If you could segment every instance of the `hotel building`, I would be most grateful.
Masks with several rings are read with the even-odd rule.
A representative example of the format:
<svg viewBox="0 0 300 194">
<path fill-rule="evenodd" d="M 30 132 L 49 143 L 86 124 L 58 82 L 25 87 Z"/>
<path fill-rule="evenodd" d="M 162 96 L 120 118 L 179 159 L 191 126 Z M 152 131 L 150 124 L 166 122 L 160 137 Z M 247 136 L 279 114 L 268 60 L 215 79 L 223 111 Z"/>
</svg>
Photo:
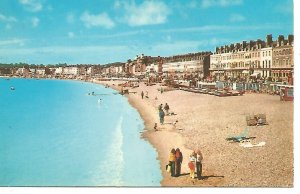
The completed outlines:
<svg viewBox="0 0 300 194">
<path fill-rule="evenodd" d="M 241 78 L 258 77 L 278 79 L 287 80 L 288 76 L 293 70 L 293 35 L 289 35 L 287 40 L 284 39 L 284 36 L 280 35 L 277 41 L 272 41 L 272 35 L 267 35 L 266 42 L 259 39 L 256 41 L 252 41 L 248 42 L 244 41 L 241 43 L 237 43 L 220 47 L 216 47 L 216 52 L 210 56 L 210 71 L 211 75 L 218 79 L 223 80 L 227 78 Z"/>
</svg>

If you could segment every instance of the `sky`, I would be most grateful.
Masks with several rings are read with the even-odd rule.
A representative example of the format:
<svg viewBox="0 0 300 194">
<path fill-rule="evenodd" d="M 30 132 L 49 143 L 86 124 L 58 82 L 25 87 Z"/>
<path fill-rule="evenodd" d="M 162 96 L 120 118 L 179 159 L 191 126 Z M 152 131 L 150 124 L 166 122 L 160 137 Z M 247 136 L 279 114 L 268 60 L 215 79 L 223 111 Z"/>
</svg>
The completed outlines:
<svg viewBox="0 0 300 194">
<path fill-rule="evenodd" d="M 31 64 L 56 64 L 60 63 L 75 64 L 103 64 L 117 62 L 125 62 L 129 59 L 134 59 L 136 55 L 144 54 L 150 56 L 169 56 L 194 52 L 209 51 L 214 51 L 217 46 L 239 42 L 260 39 L 265 40 L 266 34 L 272 34 L 274 40 L 281 34 L 285 36 L 294 32 L 293 9 L 293 0 L 287 0 L 159 0 L 33 0 L 0 0 L 0 63 L 16 63 L 23 62 Z"/>
</svg>

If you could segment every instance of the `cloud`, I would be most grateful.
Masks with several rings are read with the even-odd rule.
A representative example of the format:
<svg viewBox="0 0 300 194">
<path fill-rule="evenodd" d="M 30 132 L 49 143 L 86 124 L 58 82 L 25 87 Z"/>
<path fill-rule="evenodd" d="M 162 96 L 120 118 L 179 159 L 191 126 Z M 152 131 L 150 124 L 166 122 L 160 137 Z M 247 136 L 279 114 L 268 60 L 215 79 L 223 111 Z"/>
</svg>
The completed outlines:
<svg viewBox="0 0 300 194">
<path fill-rule="evenodd" d="M 75 36 L 74 32 L 68 32 L 68 37 L 72 39 L 72 38 L 76 37 Z"/>
<path fill-rule="evenodd" d="M 243 3 L 243 0 L 202 0 L 201 3 L 201 7 L 204 8 L 214 7 L 218 6 L 223 7 L 231 6 L 240 5 Z"/>
<path fill-rule="evenodd" d="M 22 46 L 25 44 L 25 39 L 12 38 L 14 39 L 4 40 L 0 40 L 0 46 L 17 45 Z"/>
<path fill-rule="evenodd" d="M 194 41 L 186 40 L 170 42 L 164 42 L 156 44 L 150 47 L 150 50 L 162 52 L 160 53 L 170 53 L 167 55 L 173 55 L 177 53 L 177 54 L 191 52 L 198 52 L 199 50 L 203 50 L 204 52 L 203 48 L 205 48 L 209 46 L 215 46 L 222 43 L 230 41 L 231 40 L 219 38 L 210 38 L 212 39 L 207 39 L 198 41 Z"/>
<path fill-rule="evenodd" d="M 152 51 L 157 51 L 165 53 L 166 51 L 170 51 L 171 50 L 172 53 L 183 53 L 187 51 L 187 50 L 191 51 L 192 50 L 198 50 L 198 48 L 201 43 L 200 41 L 178 41 L 174 42 L 165 42 L 156 44 L 150 47 Z M 171 47 L 173 49 L 170 49 Z"/>
<path fill-rule="evenodd" d="M 159 1 L 144 1 L 142 4 L 138 5 L 133 1 L 130 3 L 117 1 L 117 3 L 115 3 L 115 8 L 123 8 L 124 6 L 125 12 L 125 21 L 128 25 L 133 26 L 153 25 L 166 23 L 167 22 L 167 18 L 168 16 L 171 12 L 170 8 L 163 2 Z"/>
<path fill-rule="evenodd" d="M 194 0 L 192 1 L 190 1 L 187 5 L 188 8 L 197 8 L 198 6 L 198 2 Z"/>
<path fill-rule="evenodd" d="M 83 13 L 80 18 L 84 23 L 86 27 L 90 28 L 91 27 L 96 27 L 100 26 L 108 29 L 113 28 L 115 25 L 114 21 L 108 16 L 105 12 L 98 15 L 93 15 L 86 11 L 86 12 Z"/>
<path fill-rule="evenodd" d="M 38 26 L 40 21 L 39 18 L 35 17 L 34 17 L 31 19 L 32 27 L 37 27 Z"/>
<path fill-rule="evenodd" d="M 229 21 L 232 22 L 241 22 L 246 20 L 247 19 L 243 16 L 239 14 L 231 14 L 229 18 Z"/>
<path fill-rule="evenodd" d="M 227 25 L 211 25 L 199 26 L 184 28 L 180 28 L 166 29 L 160 30 L 160 32 L 171 33 L 169 32 L 178 33 L 187 33 L 191 32 L 208 33 L 217 33 L 221 32 L 222 33 L 226 32 L 241 31 L 257 30 L 266 29 L 280 29 L 283 27 L 282 24 L 276 24 L 269 23 L 271 24 L 259 25 L 249 25 L 245 26 L 241 25 L 231 25 L 233 26 Z"/>
<path fill-rule="evenodd" d="M 127 46 L 119 45 L 108 45 L 104 46 L 59 46 L 37 47 L 33 47 L 23 48 L 25 47 L 17 48 L 0 48 L 0 58 L 5 58 L 5 62 L 18 61 L 39 64 L 56 64 L 62 62 L 66 62 L 69 64 L 87 64 L 92 63 L 97 64 L 109 62 L 116 62 L 116 57 L 124 57 L 124 54 L 130 53 L 130 56 L 134 56 L 137 53 L 133 53 Z M 122 61 L 126 59 L 120 60 Z M 129 54 L 125 55 L 128 56 Z"/>
<path fill-rule="evenodd" d="M 6 24 L 5 27 L 6 30 L 8 30 L 12 28 L 13 27 L 9 24 Z"/>
<path fill-rule="evenodd" d="M 73 13 L 69 13 L 69 15 L 68 13 L 66 19 L 68 23 L 73 24 L 75 21 L 75 17 Z"/>
<path fill-rule="evenodd" d="M 42 10 L 43 8 L 43 6 L 39 0 L 19 0 L 19 1 L 25 8 L 27 10 L 31 12 L 38 12 Z"/>
<path fill-rule="evenodd" d="M 48 11 L 53 11 L 53 9 L 52 5 L 48 5 L 47 8 Z"/>
<path fill-rule="evenodd" d="M 10 16 L 6 16 L 0 13 L 0 21 L 5 22 L 17 22 L 17 19 L 14 17 Z"/>
</svg>

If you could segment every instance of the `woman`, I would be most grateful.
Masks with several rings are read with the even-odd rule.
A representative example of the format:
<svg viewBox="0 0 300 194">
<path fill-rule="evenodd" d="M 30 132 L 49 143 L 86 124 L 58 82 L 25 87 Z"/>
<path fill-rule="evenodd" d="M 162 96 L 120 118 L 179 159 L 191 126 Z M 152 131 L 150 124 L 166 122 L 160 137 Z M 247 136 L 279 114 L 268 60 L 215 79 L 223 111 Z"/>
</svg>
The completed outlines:
<svg viewBox="0 0 300 194">
<path fill-rule="evenodd" d="M 195 169 L 196 155 L 194 151 L 193 151 L 189 158 L 190 160 L 190 162 L 188 164 L 190 171 L 190 178 L 194 179 L 195 177 Z"/>
<path fill-rule="evenodd" d="M 182 154 L 179 148 L 177 148 L 175 152 L 175 174 L 177 177 L 180 176 L 181 172 L 181 166 L 183 158 Z"/>
<path fill-rule="evenodd" d="M 173 148 L 170 153 L 169 162 L 170 167 L 171 165 L 171 176 L 174 177 L 175 175 L 175 149 Z"/>
</svg>

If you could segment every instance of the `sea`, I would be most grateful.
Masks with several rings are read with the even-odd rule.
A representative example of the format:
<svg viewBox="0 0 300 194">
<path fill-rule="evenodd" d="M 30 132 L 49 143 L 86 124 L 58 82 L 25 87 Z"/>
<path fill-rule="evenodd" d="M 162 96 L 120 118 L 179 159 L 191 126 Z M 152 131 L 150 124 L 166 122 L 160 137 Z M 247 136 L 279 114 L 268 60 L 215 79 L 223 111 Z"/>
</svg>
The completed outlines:
<svg viewBox="0 0 300 194">
<path fill-rule="evenodd" d="M 121 186 L 143 187 L 160 186 L 162 176 L 156 150 L 150 143 L 141 137 L 141 133 L 144 129 L 143 121 L 137 111 L 128 102 L 127 98 L 121 95 L 117 91 L 93 83 L 68 80 L 50 80 L 44 79 L 0 78 L 0 186 L 30 186 L 97 187 L 105 186 L 112 187 Z"/>
</svg>

